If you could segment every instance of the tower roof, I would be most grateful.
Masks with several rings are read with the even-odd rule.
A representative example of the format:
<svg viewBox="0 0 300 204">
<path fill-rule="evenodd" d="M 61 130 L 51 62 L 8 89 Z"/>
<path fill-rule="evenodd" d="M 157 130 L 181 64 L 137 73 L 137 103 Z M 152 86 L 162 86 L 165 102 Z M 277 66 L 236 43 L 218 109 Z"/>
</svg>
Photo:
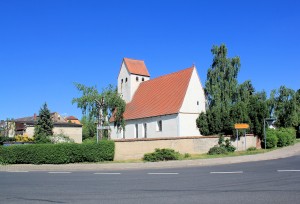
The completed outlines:
<svg viewBox="0 0 300 204">
<path fill-rule="evenodd" d="M 131 74 L 134 74 L 144 76 L 150 77 L 149 73 L 144 62 L 145 61 L 132 59 L 126 58 L 123 59 L 126 66 L 128 70 Z"/>
</svg>

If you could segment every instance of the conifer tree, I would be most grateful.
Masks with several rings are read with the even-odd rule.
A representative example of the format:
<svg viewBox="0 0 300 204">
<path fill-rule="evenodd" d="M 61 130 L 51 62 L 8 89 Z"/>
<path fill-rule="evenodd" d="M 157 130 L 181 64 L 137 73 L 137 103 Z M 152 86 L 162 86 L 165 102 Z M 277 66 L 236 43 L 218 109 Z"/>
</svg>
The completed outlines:
<svg viewBox="0 0 300 204">
<path fill-rule="evenodd" d="M 38 119 L 34 129 L 34 138 L 37 144 L 38 143 L 48 143 L 50 142 L 50 138 L 49 137 L 53 135 L 53 120 L 52 122 L 50 111 L 47 106 L 47 103 L 44 103 L 43 107 L 40 109 Z"/>
</svg>

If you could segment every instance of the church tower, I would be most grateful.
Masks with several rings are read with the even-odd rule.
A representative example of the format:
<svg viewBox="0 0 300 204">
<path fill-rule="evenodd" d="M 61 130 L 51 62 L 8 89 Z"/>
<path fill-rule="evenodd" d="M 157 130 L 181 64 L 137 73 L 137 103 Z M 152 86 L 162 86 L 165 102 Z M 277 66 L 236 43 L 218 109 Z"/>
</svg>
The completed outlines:
<svg viewBox="0 0 300 204">
<path fill-rule="evenodd" d="M 132 99 L 135 93 L 139 86 L 142 82 L 150 80 L 150 76 L 145 64 L 144 61 L 140 60 L 136 60 L 127 58 L 124 58 L 122 62 L 118 78 L 118 91 L 122 96 L 126 103 L 129 103 Z"/>
</svg>

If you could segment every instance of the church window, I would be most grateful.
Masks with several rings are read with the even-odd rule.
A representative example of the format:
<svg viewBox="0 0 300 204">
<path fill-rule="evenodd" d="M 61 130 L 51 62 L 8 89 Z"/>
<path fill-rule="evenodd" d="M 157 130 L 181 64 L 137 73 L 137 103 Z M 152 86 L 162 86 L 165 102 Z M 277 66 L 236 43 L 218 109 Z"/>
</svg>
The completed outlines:
<svg viewBox="0 0 300 204">
<path fill-rule="evenodd" d="M 136 77 L 136 81 L 139 81 L 139 79 L 140 78 Z"/>
<path fill-rule="evenodd" d="M 121 84 L 123 84 L 123 79 L 121 79 Z"/>
<path fill-rule="evenodd" d="M 157 120 L 156 131 L 161 132 L 162 130 L 162 120 L 159 120 L 158 122 Z"/>
<path fill-rule="evenodd" d="M 144 81 L 144 77 L 142 77 L 142 81 Z"/>
<path fill-rule="evenodd" d="M 143 126 L 143 134 L 144 138 L 147 138 L 147 123 L 144 123 Z"/>
<path fill-rule="evenodd" d="M 197 105 L 199 105 L 199 101 L 197 101 Z"/>
<path fill-rule="evenodd" d="M 125 84 L 128 80 L 126 76 L 125 82 Z"/>
<path fill-rule="evenodd" d="M 138 124 L 135 124 L 135 137 L 138 138 Z"/>
</svg>

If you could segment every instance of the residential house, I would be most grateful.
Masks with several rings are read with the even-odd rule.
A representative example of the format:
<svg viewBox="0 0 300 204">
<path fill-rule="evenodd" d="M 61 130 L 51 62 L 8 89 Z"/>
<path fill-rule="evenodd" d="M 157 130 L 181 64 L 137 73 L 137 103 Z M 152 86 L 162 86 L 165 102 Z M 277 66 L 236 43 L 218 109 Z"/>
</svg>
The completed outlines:
<svg viewBox="0 0 300 204">
<path fill-rule="evenodd" d="M 81 124 L 73 123 L 66 121 L 64 117 L 62 117 L 59 113 L 55 112 L 50 114 L 53 122 L 54 127 L 53 130 L 54 134 L 63 134 L 67 136 L 75 142 L 78 143 L 82 143 L 82 126 Z M 39 116 L 38 117 L 35 113 L 33 116 L 20 118 L 16 119 L 10 122 L 14 123 L 14 129 L 13 133 L 9 136 L 22 135 L 26 134 L 29 138 L 32 138 L 34 134 L 34 127 L 36 123 Z"/>
<path fill-rule="evenodd" d="M 77 118 L 73 116 L 69 116 L 64 119 L 67 121 L 67 122 L 77 124 L 81 124 L 81 123 L 78 118 Z"/>
</svg>

